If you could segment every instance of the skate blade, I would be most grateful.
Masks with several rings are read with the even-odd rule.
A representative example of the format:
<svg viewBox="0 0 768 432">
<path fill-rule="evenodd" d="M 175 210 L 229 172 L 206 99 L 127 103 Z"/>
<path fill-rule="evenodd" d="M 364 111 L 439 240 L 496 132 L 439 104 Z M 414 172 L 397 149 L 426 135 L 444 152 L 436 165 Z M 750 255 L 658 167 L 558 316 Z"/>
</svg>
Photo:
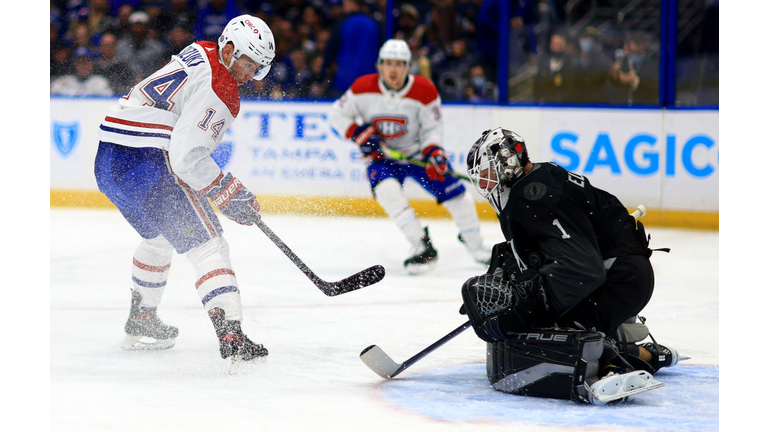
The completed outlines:
<svg viewBox="0 0 768 432">
<path fill-rule="evenodd" d="M 125 350 L 163 350 L 172 348 L 175 344 L 175 339 L 156 339 L 144 336 L 135 336 L 127 335 L 120 346 Z"/>
<path fill-rule="evenodd" d="M 266 359 L 267 355 L 260 356 L 254 357 L 248 360 L 244 360 L 242 356 L 234 356 L 227 358 L 227 373 L 230 375 L 234 375 L 240 373 L 248 372 L 251 366 L 263 363 L 267 360 Z"/>
<path fill-rule="evenodd" d="M 595 405 L 604 405 L 613 402 L 621 402 L 634 395 L 645 392 L 664 386 L 662 382 L 655 380 L 652 375 L 644 371 L 636 371 L 625 374 L 602 378 L 598 383 L 604 381 L 597 391 L 593 387 L 588 387 L 590 402 Z"/>
<path fill-rule="evenodd" d="M 429 262 L 425 264 L 417 264 L 406 266 L 405 269 L 406 273 L 410 275 L 421 275 L 429 272 L 435 268 L 437 263 L 436 260 Z"/>
</svg>

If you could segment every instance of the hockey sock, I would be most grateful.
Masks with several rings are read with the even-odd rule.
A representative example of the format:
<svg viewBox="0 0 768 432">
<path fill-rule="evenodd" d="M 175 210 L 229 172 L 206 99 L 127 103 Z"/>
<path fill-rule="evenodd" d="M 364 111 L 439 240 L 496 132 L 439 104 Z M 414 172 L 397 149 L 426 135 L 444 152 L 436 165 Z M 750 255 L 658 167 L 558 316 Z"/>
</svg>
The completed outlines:
<svg viewBox="0 0 768 432">
<path fill-rule="evenodd" d="M 373 191 L 376 199 L 385 211 L 403 233 L 411 244 L 419 243 L 424 235 L 423 229 L 413 209 L 410 205 L 400 183 L 395 178 L 390 178 L 382 181 L 376 185 Z"/>
<path fill-rule="evenodd" d="M 187 252 L 187 256 L 196 271 L 198 277 L 195 284 L 198 295 L 206 311 L 217 307 L 226 312 L 227 319 L 238 320 L 242 319 L 241 299 L 235 275 L 230 262 L 228 243 L 221 237 L 216 237 Z"/>
<path fill-rule="evenodd" d="M 141 307 L 157 307 L 161 300 L 167 281 L 174 248 L 162 235 L 151 239 L 144 239 L 135 251 L 133 256 L 132 271 L 133 289 L 142 295 Z"/>
<path fill-rule="evenodd" d="M 463 239 L 470 249 L 479 249 L 482 245 L 482 238 L 480 232 L 480 225 L 475 206 L 473 201 L 469 193 L 466 192 L 458 196 L 442 203 L 449 212 L 458 228 Z"/>
</svg>

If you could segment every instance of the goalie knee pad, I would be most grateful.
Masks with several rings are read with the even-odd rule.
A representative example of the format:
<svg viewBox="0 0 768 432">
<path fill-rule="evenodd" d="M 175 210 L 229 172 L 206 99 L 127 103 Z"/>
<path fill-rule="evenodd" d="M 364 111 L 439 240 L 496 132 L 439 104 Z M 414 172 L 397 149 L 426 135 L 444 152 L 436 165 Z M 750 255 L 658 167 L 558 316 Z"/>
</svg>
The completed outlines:
<svg viewBox="0 0 768 432">
<path fill-rule="evenodd" d="M 599 370 L 599 361 L 604 349 L 604 336 L 601 332 L 569 329 L 535 329 L 527 332 L 510 334 L 506 340 L 487 344 L 487 376 L 493 389 L 507 393 L 530 396 L 571 400 L 586 403 L 590 403 L 588 385 L 597 378 Z"/>
</svg>

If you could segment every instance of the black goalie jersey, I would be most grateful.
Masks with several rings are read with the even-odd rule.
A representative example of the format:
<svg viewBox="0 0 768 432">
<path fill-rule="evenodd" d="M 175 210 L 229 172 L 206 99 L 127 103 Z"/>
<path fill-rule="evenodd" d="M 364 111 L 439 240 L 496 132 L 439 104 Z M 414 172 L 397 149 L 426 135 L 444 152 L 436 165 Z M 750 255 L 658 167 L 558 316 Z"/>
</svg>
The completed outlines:
<svg viewBox="0 0 768 432">
<path fill-rule="evenodd" d="M 538 271 L 545 280 L 548 291 L 549 302 L 555 313 L 561 314 L 569 310 L 604 282 L 606 273 L 604 263 L 610 248 L 629 216 L 626 207 L 612 194 L 592 186 L 586 177 L 568 171 L 552 163 L 536 163 L 531 171 L 512 186 L 508 202 L 499 216 L 501 228 L 506 238 L 512 240 L 516 251 L 521 260 L 530 267 L 530 254 L 536 252 L 542 257 Z"/>
</svg>

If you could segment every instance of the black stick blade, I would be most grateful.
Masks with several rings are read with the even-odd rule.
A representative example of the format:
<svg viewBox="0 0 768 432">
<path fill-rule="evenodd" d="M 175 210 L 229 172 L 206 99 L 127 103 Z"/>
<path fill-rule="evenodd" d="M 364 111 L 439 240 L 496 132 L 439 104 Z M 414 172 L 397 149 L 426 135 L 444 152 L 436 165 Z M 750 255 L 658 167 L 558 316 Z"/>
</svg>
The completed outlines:
<svg viewBox="0 0 768 432">
<path fill-rule="evenodd" d="M 364 287 L 374 284 L 382 280 L 385 275 L 385 270 L 383 266 L 379 265 L 375 265 L 337 282 L 329 283 L 318 279 L 313 282 L 328 296 L 334 296 L 357 290 Z"/>
</svg>

